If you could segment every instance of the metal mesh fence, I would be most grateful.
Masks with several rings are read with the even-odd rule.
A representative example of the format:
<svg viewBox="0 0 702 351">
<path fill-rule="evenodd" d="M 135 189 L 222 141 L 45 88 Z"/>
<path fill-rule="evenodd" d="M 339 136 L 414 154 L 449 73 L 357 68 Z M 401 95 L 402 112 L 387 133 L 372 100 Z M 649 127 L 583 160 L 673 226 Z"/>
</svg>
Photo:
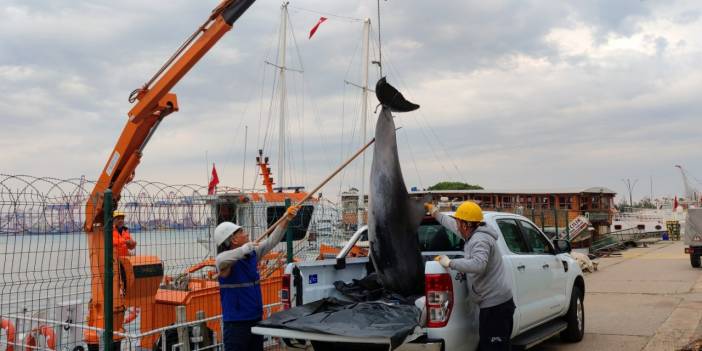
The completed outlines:
<svg viewBox="0 0 702 351">
<path fill-rule="evenodd" d="M 488 211 L 503 212 L 519 214 L 528 218 L 542 230 L 543 232 L 552 237 L 558 234 L 564 237 L 568 236 L 570 230 L 569 225 L 580 214 L 576 211 L 566 209 L 544 208 L 526 208 L 521 206 L 515 207 L 492 207 L 481 204 L 483 210 Z M 454 211 L 463 202 L 450 202 L 442 201 L 437 204 L 442 211 Z"/>
<path fill-rule="evenodd" d="M 112 294 L 104 288 L 109 279 L 103 275 L 106 250 L 102 227 L 88 235 L 84 230 L 86 202 L 95 183 L 82 178 L 65 180 L 24 176 L 0 175 L 0 316 L 3 325 L 0 333 L 0 350 L 25 349 L 80 350 L 100 348 L 105 322 L 102 310 L 108 300 L 113 302 L 113 329 L 122 349 L 162 349 L 177 346 L 184 333 L 191 337 L 191 349 L 220 347 L 222 338 L 220 297 L 213 260 L 215 248 L 211 238 L 215 224 L 225 220 L 237 221 L 256 239 L 284 210 L 286 204 L 235 191 L 208 196 L 206 188 L 198 185 L 169 185 L 156 182 L 133 181 L 124 188 L 116 210 L 124 213 L 124 227 L 118 217 L 114 219 L 115 229 L 110 230 L 113 243 L 114 273 Z M 340 224 L 340 210 L 330 202 L 318 199 L 307 204 L 289 227 L 299 235 L 290 247 L 297 260 L 311 260 L 320 257 L 321 246 L 339 249 L 349 236 Z M 282 241 L 259 265 L 264 303 L 264 318 L 281 308 L 279 293 L 288 244 Z M 267 349 L 277 349 L 277 340 L 267 340 Z"/>
</svg>

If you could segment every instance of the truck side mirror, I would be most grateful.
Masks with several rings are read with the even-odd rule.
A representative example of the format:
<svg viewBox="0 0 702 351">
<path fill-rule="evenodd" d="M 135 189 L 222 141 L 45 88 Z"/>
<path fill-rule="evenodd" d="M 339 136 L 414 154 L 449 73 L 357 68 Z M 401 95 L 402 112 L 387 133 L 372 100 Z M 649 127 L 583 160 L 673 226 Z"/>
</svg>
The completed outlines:
<svg viewBox="0 0 702 351">
<path fill-rule="evenodd" d="M 562 239 L 555 239 L 557 240 L 553 240 L 554 245 L 557 249 L 559 253 L 568 253 L 572 251 L 570 241 Z"/>
</svg>

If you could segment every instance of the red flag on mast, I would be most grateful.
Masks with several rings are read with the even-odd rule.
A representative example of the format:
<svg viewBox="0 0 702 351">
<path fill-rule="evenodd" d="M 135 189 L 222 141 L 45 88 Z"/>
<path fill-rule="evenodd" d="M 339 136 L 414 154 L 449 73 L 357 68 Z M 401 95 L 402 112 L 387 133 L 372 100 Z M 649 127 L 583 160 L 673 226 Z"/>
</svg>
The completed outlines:
<svg viewBox="0 0 702 351">
<path fill-rule="evenodd" d="M 678 203 L 677 194 L 674 199 L 673 208 L 673 210 L 674 212 L 677 208 L 679 204 Z"/>
<path fill-rule="evenodd" d="M 312 39 L 311 38 L 316 32 L 318 28 L 323 22 L 327 20 L 327 18 L 325 17 L 320 17 L 320 18 L 313 28 L 310 30 L 309 37 L 308 39 Z"/>
<path fill-rule="evenodd" d="M 216 185 L 220 183 L 219 182 L 218 175 L 215 166 L 214 162 L 213 165 L 211 179 L 208 185 L 208 195 L 215 195 Z"/>
</svg>

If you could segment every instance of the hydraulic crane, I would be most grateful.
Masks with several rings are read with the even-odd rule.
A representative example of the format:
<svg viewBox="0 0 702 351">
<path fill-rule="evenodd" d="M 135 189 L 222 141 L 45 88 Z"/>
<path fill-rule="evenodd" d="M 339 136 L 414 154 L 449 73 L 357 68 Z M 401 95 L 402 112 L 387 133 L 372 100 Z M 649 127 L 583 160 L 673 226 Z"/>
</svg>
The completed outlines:
<svg viewBox="0 0 702 351">
<path fill-rule="evenodd" d="M 206 20 L 167 61 L 151 79 L 140 88 L 133 91 L 129 98 L 130 103 L 136 103 L 128 113 L 128 120 L 86 204 L 86 218 L 84 229 L 87 235 L 91 270 L 91 299 L 89 305 L 88 326 L 101 329 L 105 327 L 104 309 L 105 297 L 103 271 L 106 263 L 103 253 L 105 243 L 103 235 L 104 226 L 103 213 L 104 192 L 109 189 L 113 193 L 113 209 L 119 201 L 122 189 L 134 176 L 135 170 L 139 163 L 145 147 L 164 118 L 174 112 L 179 111 L 176 95 L 170 91 L 204 55 L 231 29 L 233 25 L 256 0 L 223 0 L 212 12 Z M 159 258 L 151 256 L 132 256 L 129 260 L 132 268 L 141 267 L 140 274 L 145 278 L 146 286 L 139 291 L 135 299 L 154 293 L 164 272 Z M 126 288 L 117 274 L 113 278 L 114 313 L 113 326 L 115 331 L 122 331 L 124 317 Z M 96 331 L 86 330 L 85 335 L 86 342 L 92 350 L 99 344 L 99 336 Z M 115 272 L 120 269 L 115 261 L 112 265 Z M 119 336 L 112 339 L 118 342 Z"/>
</svg>

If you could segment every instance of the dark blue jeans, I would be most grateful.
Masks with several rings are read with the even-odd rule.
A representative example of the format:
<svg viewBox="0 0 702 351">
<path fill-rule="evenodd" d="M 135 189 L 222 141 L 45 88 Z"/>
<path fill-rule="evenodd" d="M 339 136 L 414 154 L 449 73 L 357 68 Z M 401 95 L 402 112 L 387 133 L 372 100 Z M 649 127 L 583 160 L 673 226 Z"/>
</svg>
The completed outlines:
<svg viewBox="0 0 702 351">
<path fill-rule="evenodd" d="M 263 336 L 257 335 L 251 333 L 251 328 L 257 324 L 260 320 L 256 320 L 252 321 L 224 322 L 224 347 L 225 351 L 263 351 Z"/>
</svg>

